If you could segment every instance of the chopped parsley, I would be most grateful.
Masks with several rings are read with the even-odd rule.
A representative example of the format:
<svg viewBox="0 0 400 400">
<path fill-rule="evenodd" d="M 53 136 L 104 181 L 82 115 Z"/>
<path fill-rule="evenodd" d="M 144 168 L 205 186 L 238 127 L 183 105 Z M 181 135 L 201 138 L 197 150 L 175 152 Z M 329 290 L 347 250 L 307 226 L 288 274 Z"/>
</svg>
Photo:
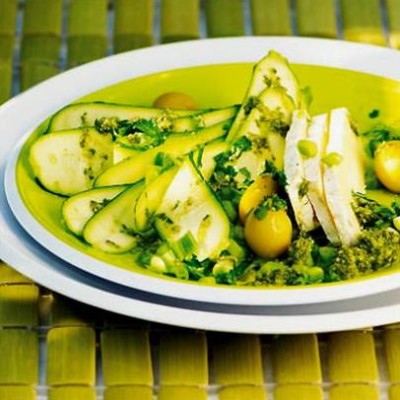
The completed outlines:
<svg viewBox="0 0 400 400">
<path fill-rule="evenodd" d="M 101 118 L 95 120 L 95 128 L 101 133 L 111 133 L 117 142 L 125 146 L 133 148 L 137 150 L 146 150 L 158 146 L 164 142 L 168 135 L 167 130 L 161 129 L 159 124 L 154 119 L 144 119 L 120 120 L 114 116 L 109 118 Z"/>
<path fill-rule="evenodd" d="M 271 196 L 266 196 L 264 199 L 257 207 L 254 211 L 254 214 L 257 219 L 260 220 L 264 219 L 268 212 L 271 211 L 278 211 L 282 209 L 286 209 L 287 208 L 287 204 L 285 200 L 281 199 L 278 195 L 269 195 Z"/>
</svg>

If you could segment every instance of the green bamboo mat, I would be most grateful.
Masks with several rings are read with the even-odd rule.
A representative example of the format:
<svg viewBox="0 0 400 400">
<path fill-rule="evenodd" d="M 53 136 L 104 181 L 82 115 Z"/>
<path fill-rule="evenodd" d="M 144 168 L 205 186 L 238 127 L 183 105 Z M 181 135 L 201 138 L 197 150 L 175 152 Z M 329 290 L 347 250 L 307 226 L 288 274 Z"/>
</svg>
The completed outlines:
<svg viewBox="0 0 400 400">
<path fill-rule="evenodd" d="M 279 400 L 400 400 L 400 324 L 368 330 L 316 335 L 277 336 L 222 334 L 175 328 L 124 317 L 83 305 L 50 292 L 17 273 L 9 266 L 0 263 L 0 400 L 115 400 L 142 399 L 179 400 L 183 399 L 254 400 L 274 399 Z M 400 0 L 67 0 L 0 0 L 0 104 L 21 91 L 68 68 L 115 53 L 161 43 L 210 37 L 250 35 L 292 35 L 337 38 L 400 48 Z"/>
<path fill-rule="evenodd" d="M 292 400 L 337 400 L 398 400 L 400 392 L 400 324 L 378 328 L 326 334 L 278 335 L 253 335 L 220 333 L 178 328 L 124 317 L 83 305 L 39 287 L 4 264 L 0 265 L 0 399 L 5 400 L 70 400 L 109 400 L 140 399 L 179 400 L 194 399 L 229 400 Z"/>
</svg>

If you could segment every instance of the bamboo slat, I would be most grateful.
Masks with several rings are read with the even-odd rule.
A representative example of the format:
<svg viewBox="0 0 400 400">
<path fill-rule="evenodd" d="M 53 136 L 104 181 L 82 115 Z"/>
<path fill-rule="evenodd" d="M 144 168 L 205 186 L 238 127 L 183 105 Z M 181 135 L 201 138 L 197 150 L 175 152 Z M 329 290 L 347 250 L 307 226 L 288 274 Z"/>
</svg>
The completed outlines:
<svg viewBox="0 0 400 400">
<path fill-rule="evenodd" d="M 322 379 L 317 335 L 289 335 L 287 336 L 280 336 L 271 343 L 271 351 L 274 374 L 274 380 L 277 384 L 292 383 L 321 383 Z"/>
<path fill-rule="evenodd" d="M 14 52 L 14 38 L 13 36 L 5 35 L 1 35 L 0 33 L 0 59 L 4 62 L 9 62 L 11 66 Z"/>
<path fill-rule="evenodd" d="M 378 380 L 378 373 L 373 334 L 371 331 L 352 331 L 350 332 L 342 332 L 331 334 L 328 341 L 328 372 L 330 381 L 337 383 L 357 383 L 361 382 L 370 383 L 376 383 Z"/>
<path fill-rule="evenodd" d="M 101 333 L 101 348 L 103 372 L 103 381 L 106 386 L 121 385 L 146 385 L 151 387 L 153 384 L 153 377 L 151 353 L 148 331 L 136 329 L 116 329 L 114 330 L 106 330 Z"/>
<path fill-rule="evenodd" d="M 61 387 L 55 387 L 50 389 L 48 395 L 48 400 L 96 400 L 96 391 L 94 387 L 76 386 L 63 386 Z"/>
<path fill-rule="evenodd" d="M 53 327 L 87 326 L 93 324 L 93 312 L 89 307 L 76 302 L 63 296 L 55 294 L 50 294 L 49 305 L 48 304 L 49 312 L 49 325 Z"/>
<path fill-rule="evenodd" d="M 38 286 L 29 284 L 18 284 L 14 285 L 4 285 L 0 286 L 0 327 L 38 327 L 38 310 L 39 290 Z"/>
<path fill-rule="evenodd" d="M 81 0 L 72 0 L 69 7 L 68 22 L 68 45 L 67 66 L 71 67 L 85 63 L 105 56 L 107 52 L 107 10 L 108 4 L 107 0 L 86 0 L 82 2 Z"/>
<path fill-rule="evenodd" d="M 5 61 L 0 59 L 0 105 L 11 97 L 12 89 L 12 68 L 11 61 Z"/>
<path fill-rule="evenodd" d="M 331 38 L 336 38 L 337 35 L 335 0 L 321 0 L 317 1 L 313 0 L 296 0 L 295 4 L 296 4 L 297 30 L 300 36 L 313 36 Z"/>
<path fill-rule="evenodd" d="M 159 372 L 161 385 L 208 385 L 207 343 L 205 334 L 192 331 L 178 331 L 163 333 L 160 338 L 159 351 Z"/>
<path fill-rule="evenodd" d="M 14 37 L 15 34 L 16 24 L 17 9 L 18 1 L 16 0 L 0 0 L 0 36 L 3 35 L 7 36 Z"/>
<path fill-rule="evenodd" d="M 208 396 L 207 389 L 203 388 L 186 386 L 161 386 L 161 387 L 158 393 L 158 400 L 207 400 Z"/>
<path fill-rule="evenodd" d="M 290 0 L 251 0 L 251 13 L 253 32 L 254 35 L 280 35 L 284 36 L 291 35 L 292 31 L 290 11 Z"/>
<path fill-rule="evenodd" d="M 95 382 L 95 333 L 93 329 L 88 327 L 62 327 L 50 329 L 47 335 L 47 358 L 46 371 L 47 385 L 51 386 L 62 385 L 84 385 L 93 386 Z"/>
<path fill-rule="evenodd" d="M 177 41 L 198 39 L 200 34 L 200 4 L 199 0 L 185 0 L 185 2 L 178 0 L 163 0 L 161 3 L 161 39 L 162 43 L 168 43 Z"/>
<path fill-rule="evenodd" d="M 36 400 L 36 389 L 32 386 L 28 386 L 21 385 L 17 386 L 0 386 L 0 400 Z"/>
<path fill-rule="evenodd" d="M 30 279 L 19 273 L 8 265 L 1 261 L 0 262 L 0 285 L 3 284 L 29 283 L 33 283 Z"/>
<path fill-rule="evenodd" d="M 388 400 L 399 400 L 400 398 L 400 385 L 396 385 L 396 384 L 390 386 L 388 392 Z"/>
<path fill-rule="evenodd" d="M 0 105 L 12 95 L 12 74 L 15 37 L 16 20 L 17 10 L 17 0 L 0 0 Z"/>
<path fill-rule="evenodd" d="M 117 53 L 133 49 L 149 46 L 153 43 L 154 2 L 151 0 L 115 0 L 114 6 L 115 10 L 114 37 L 114 52 Z"/>
<path fill-rule="evenodd" d="M 288 385 L 279 385 L 275 388 L 274 393 L 274 400 L 290 400 L 294 399 L 299 400 L 324 400 L 324 393 L 321 385 L 305 384 L 290 384 Z M 345 400 L 350 400 L 349 398 Z"/>
<path fill-rule="evenodd" d="M 400 2 L 397 0 L 386 0 L 387 14 L 388 22 L 389 40 L 390 46 L 395 47 L 393 48 L 400 49 Z"/>
<path fill-rule="evenodd" d="M 130 400 L 134 399 L 137 400 L 153 400 L 153 389 L 149 387 L 141 386 L 113 386 L 111 387 L 107 387 L 104 392 L 104 400 Z"/>
<path fill-rule="evenodd" d="M 215 382 L 220 385 L 262 385 L 264 381 L 263 367 L 262 363 L 260 337 L 255 335 L 222 335 L 213 343 L 212 350 L 212 355 L 213 369 L 215 377 Z"/>
<path fill-rule="evenodd" d="M 248 386 L 234 386 L 223 388 L 218 392 L 218 400 L 247 400 L 249 399 L 254 400 L 267 400 L 267 393 L 265 387 L 255 386 Z"/>
<path fill-rule="evenodd" d="M 17 8 L 17 0 L 0 0 L 0 57 L 3 61 L 12 59 L 14 53 L 15 35 L 16 26 Z"/>
<path fill-rule="evenodd" d="M 351 41 L 367 43 L 384 46 L 388 44 L 384 33 L 379 0 L 341 0 L 341 9 L 343 24 L 343 31 L 344 39 Z"/>
<path fill-rule="evenodd" d="M 45 79 L 55 75 L 59 72 L 59 62 L 61 41 L 62 21 L 62 10 L 63 4 L 62 0 L 26 0 L 25 4 L 24 15 L 23 31 L 21 46 L 21 89 L 23 90 Z"/>
<path fill-rule="evenodd" d="M 36 385 L 38 381 L 39 354 L 38 345 L 39 341 L 37 332 L 24 329 L 5 329 L 0 331 L 0 387 L 3 385 Z"/>
<path fill-rule="evenodd" d="M 384 351 L 387 369 L 388 375 L 390 382 L 395 383 L 400 383 L 400 362 L 399 364 L 400 356 L 400 330 L 396 329 L 388 329 L 383 332 L 383 337 Z"/>
<path fill-rule="evenodd" d="M 237 36 L 244 35 L 245 31 L 243 2 L 241 0 L 205 0 L 205 11 L 207 31 L 207 35 L 210 37 L 216 37 Z"/>
<path fill-rule="evenodd" d="M 346 384 L 334 386 L 329 389 L 329 399 L 332 400 L 380 400 L 380 395 L 379 390 L 376 386 L 359 384 Z"/>
<path fill-rule="evenodd" d="M 21 90 L 25 90 L 43 81 L 56 75 L 60 72 L 58 65 L 51 61 L 47 61 L 35 59 L 33 60 L 26 60 L 21 63 L 20 82 Z"/>
</svg>

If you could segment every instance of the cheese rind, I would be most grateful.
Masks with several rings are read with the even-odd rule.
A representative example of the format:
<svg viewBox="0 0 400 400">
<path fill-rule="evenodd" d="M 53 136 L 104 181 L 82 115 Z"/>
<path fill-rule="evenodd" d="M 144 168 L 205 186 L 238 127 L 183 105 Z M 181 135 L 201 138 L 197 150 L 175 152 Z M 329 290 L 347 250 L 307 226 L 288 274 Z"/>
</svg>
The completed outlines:
<svg viewBox="0 0 400 400">
<path fill-rule="evenodd" d="M 296 110 L 293 114 L 292 123 L 286 137 L 286 142 L 284 160 L 284 172 L 287 180 L 286 191 L 293 209 L 296 221 L 300 229 L 306 231 L 310 231 L 314 229 L 318 226 L 314 211 L 307 193 L 303 193 L 302 188 L 308 186 L 304 171 L 303 158 L 298 148 L 298 142 L 307 138 L 307 132 L 309 120 L 309 114 L 304 110 Z"/>
<path fill-rule="evenodd" d="M 304 158 L 304 169 L 305 177 L 308 182 L 308 196 L 315 212 L 316 216 L 328 239 L 332 243 L 340 243 L 340 238 L 331 213 L 328 207 L 324 191 L 322 172 L 321 158 L 324 156 L 328 137 L 328 114 L 322 114 L 312 118 L 311 122 L 308 128 L 308 132 L 307 139 L 315 143 L 317 150 L 316 156 Z"/>
<path fill-rule="evenodd" d="M 336 155 L 335 159 L 342 161 L 332 163 L 328 162 L 322 163 L 323 169 L 323 181 L 326 200 L 340 238 L 341 242 L 346 245 L 350 245 L 354 243 L 361 233 L 361 228 L 354 211 L 352 207 L 353 200 L 352 196 L 354 192 L 359 192 L 363 193 L 365 191 L 364 168 L 364 159 L 360 143 L 351 125 L 349 111 L 345 108 L 339 108 L 331 111 L 329 117 L 328 140 L 325 153 L 325 159 L 329 159 L 330 155 Z"/>
</svg>

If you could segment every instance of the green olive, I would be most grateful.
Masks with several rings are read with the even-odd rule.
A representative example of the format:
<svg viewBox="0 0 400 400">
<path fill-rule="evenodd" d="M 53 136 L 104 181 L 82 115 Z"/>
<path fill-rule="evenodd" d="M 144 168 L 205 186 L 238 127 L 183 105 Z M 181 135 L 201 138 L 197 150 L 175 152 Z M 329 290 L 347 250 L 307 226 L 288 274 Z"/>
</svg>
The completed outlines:
<svg viewBox="0 0 400 400">
<path fill-rule="evenodd" d="M 293 230 L 292 223 L 285 210 L 282 209 L 277 211 L 269 210 L 263 218 L 259 219 L 253 211 L 246 220 L 244 231 L 245 239 L 250 248 L 259 256 L 266 259 L 278 257 L 287 251 L 291 243 Z"/>
<path fill-rule="evenodd" d="M 374 168 L 376 176 L 385 188 L 394 193 L 400 193 L 400 141 L 388 141 L 380 144 L 375 152 L 374 161 Z"/>
<path fill-rule="evenodd" d="M 248 215 L 254 209 L 261 203 L 265 196 L 270 195 L 276 193 L 278 188 L 276 183 L 273 179 L 271 175 L 262 175 L 255 180 L 245 191 L 242 196 L 239 203 L 239 213 L 240 221 L 244 224 Z"/>
<path fill-rule="evenodd" d="M 196 101 L 189 95 L 185 93 L 179 92 L 167 92 L 157 97 L 153 104 L 154 107 L 163 108 L 175 109 L 186 110 L 194 110 L 198 108 Z"/>
</svg>

